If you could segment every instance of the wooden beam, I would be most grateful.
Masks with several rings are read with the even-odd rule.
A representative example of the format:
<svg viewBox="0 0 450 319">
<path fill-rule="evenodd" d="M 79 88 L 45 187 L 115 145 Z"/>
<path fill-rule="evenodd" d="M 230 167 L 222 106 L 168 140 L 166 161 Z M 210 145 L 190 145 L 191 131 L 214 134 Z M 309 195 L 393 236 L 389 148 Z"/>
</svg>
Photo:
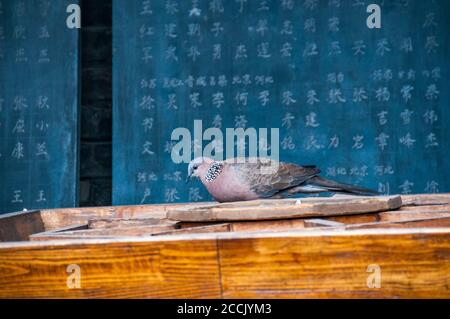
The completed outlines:
<svg viewBox="0 0 450 319">
<path fill-rule="evenodd" d="M 173 230 L 175 229 L 174 225 L 154 225 L 152 226 L 146 226 L 124 227 L 115 228 L 97 229 L 92 229 L 72 231 L 56 232 L 46 232 L 35 234 L 30 236 L 30 240 L 35 241 L 62 240 L 62 239 L 66 240 L 96 238 L 115 238 L 135 236 L 151 236 L 152 234 L 164 231 Z"/>
<path fill-rule="evenodd" d="M 405 195 L 401 195 L 404 206 L 409 205 L 421 206 L 424 205 L 441 205 L 450 204 L 450 193 L 443 193 L 439 194 L 419 194 Z"/>
<path fill-rule="evenodd" d="M 344 229 L 358 229 L 381 228 L 410 228 L 433 227 L 450 227 L 450 216 L 440 216 L 438 217 L 430 217 L 426 218 L 420 217 L 405 219 L 384 221 L 382 222 L 369 223 L 346 225 Z"/>
<path fill-rule="evenodd" d="M 341 227 L 346 225 L 343 223 L 338 222 L 330 220 L 322 219 L 304 219 L 305 227 Z"/>
<path fill-rule="evenodd" d="M 153 236 L 170 235 L 192 234 L 203 233 L 211 233 L 230 232 L 231 230 L 231 225 L 228 223 L 222 223 L 220 224 L 194 227 L 177 229 L 174 230 L 164 231 L 152 234 Z"/>
<path fill-rule="evenodd" d="M 131 242 L 97 241 L 90 240 L 89 243 L 76 242 L 39 242 L 20 244 L 0 245 L 0 298 L 196 298 L 221 298 L 216 240 Z M 80 289 L 72 289 L 67 286 L 68 276 L 73 273 L 67 271 L 68 265 L 78 265 L 80 272 Z"/>
<path fill-rule="evenodd" d="M 141 205 L 118 206 L 104 207 L 71 208 L 43 210 L 41 214 L 43 222 L 47 231 L 75 224 L 83 224 L 88 223 L 88 220 L 102 218 L 156 218 L 161 219 L 166 218 L 167 211 L 178 207 L 189 207 L 199 205 L 196 203 L 177 203 L 175 204 L 163 204 Z"/>
<path fill-rule="evenodd" d="M 273 233 L 251 233 L 193 234 L 176 236 L 159 236 L 146 239 L 93 240 L 56 242 L 12 243 L 0 244 L 0 298 L 212 298 L 446 298 L 450 298 L 450 228 L 432 228 L 428 229 L 382 229 L 305 231 Z M 81 289 L 71 289 L 66 286 L 68 276 L 67 269 L 68 265 L 79 265 Z M 381 288 L 368 288 L 367 283 L 375 264 L 381 272 Z"/>
<path fill-rule="evenodd" d="M 249 236 L 220 236 L 219 245 L 223 292 L 224 298 L 450 298 L 450 228 L 434 229 L 335 231 L 329 231 L 302 233 L 284 233 Z M 369 288 L 367 284 L 369 277 L 378 266 L 381 273 L 381 288 Z"/>
<path fill-rule="evenodd" d="M 42 219 L 41 212 L 37 210 L 32 211 L 19 212 L 6 214 L 0 216 L 0 242 L 17 241 L 25 241 L 29 240 L 29 236 L 34 233 L 42 232 L 46 230 Z"/>
<path fill-rule="evenodd" d="M 121 227 L 140 226 L 163 225 L 168 225 L 175 226 L 178 222 L 166 219 L 148 218 L 101 218 L 97 219 L 93 219 L 89 220 L 88 225 L 88 229 L 101 229 Z"/>
<path fill-rule="evenodd" d="M 294 202 L 291 200 L 275 200 L 255 201 L 251 204 L 244 202 L 219 204 L 200 207 L 172 209 L 168 211 L 167 218 L 180 221 L 200 221 L 204 222 L 215 221 L 258 220 L 264 220 L 296 218 L 334 216 L 339 215 L 349 215 L 390 210 L 399 208 L 402 204 L 400 196 L 382 196 L 380 197 L 373 197 L 337 199 L 320 200 L 308 202 L 298 200 Z"/>
</svg>

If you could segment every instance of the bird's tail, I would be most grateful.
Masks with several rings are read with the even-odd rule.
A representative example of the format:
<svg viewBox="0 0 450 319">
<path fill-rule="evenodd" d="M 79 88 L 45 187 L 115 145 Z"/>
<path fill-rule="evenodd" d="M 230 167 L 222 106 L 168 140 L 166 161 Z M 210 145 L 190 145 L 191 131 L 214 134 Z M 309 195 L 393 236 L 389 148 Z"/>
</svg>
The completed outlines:
<svg viewBox="0 0 450 319">
<path fill-rule="evenodd" d="M 307 181 L 307 184 L 313 187 L 316 187 L 324 191 L 340 193 L 352 194 L 357 195 L 369 196 L 380 195 L 377 191 L 353 185 L 341 183 L 323 178 L 319 176 L 315 176 Z"/>
</svg>

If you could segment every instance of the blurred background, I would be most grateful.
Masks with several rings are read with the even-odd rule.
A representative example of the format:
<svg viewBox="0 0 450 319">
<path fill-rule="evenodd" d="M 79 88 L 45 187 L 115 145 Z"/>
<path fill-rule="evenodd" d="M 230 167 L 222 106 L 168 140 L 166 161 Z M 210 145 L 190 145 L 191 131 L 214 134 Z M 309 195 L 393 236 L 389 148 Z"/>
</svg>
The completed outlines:
<svg viewBox="0 0 450 319">
<path fill-rule="evenodd" d="M 39 208 L 200 201 L 211 199 L 199 182 L 184 184 L 187 164 L 175 164 L 171 158 L 171 131 L 182 126 L 192 131 L 195 118 L 202 121 L 204 130 L 210 127 L 225 128 L 280 128 L 280 160 L 319 166 L 326 177 L 375 189 L 385 194 L 450 192 L 450 180 L 445 173 L 450 171 L 450 162 L 447 158 L 450 148 L 448 75 L 449 71 L 450 3 L 446 1 L 391 0 L 387 1 L 349 0 L 250 0 L 138 0 L 94 1 L 0 0 L 0 213 Z M 381 9 L 381 29 L 367 27 L 367 5 L 377 3 Z M 81 29 L 69 28 L 67 7 L 77 3 L 81 9 Z M 192 150 L 204 148 L 209 141 L 192 140 Z M 270 150 L 270 137 L 259 141 L 259 147 Z M 227 144 L 217 143 L 218 150 Z"/>
</svg>

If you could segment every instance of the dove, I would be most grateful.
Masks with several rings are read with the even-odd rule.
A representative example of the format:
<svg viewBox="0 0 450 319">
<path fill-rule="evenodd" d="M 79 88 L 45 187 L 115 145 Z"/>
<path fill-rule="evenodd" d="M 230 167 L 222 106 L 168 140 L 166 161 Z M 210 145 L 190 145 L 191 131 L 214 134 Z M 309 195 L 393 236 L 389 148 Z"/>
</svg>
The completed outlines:
<svg viewBox="0 0 450 319">
<path fill-rule="evenodd" d="M 284 198 L 299 194 L 310 194 L 326 192 L 342 193 L 369 196 L 378 194 L 378 192 L 357 186 L 338 182 L 320 177 L 320 170 L 315 166 L 311 165 L 303 166 L 266 159 L 254 158 L 233 158 L 222 161 L 216 161 L 207 157 L 199 157 L 192 160 L 188 166 L 187 182 L 193 178 L 198 178 L 216 201 L 223 202 L 244 201 L 269 198 Z"/>
</svg>

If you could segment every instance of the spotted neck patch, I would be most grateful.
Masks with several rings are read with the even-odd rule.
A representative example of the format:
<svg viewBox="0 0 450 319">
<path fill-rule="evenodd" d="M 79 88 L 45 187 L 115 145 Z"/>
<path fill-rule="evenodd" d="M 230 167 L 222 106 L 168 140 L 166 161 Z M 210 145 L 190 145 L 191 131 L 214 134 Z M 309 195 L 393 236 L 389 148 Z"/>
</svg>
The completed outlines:
<svg viewBox="0 0 450 319">
<path fill-rule="evenodd" d="M 222 163 L 214 162 L 209 168 L 205 176 L 205 180 L 208 182 L 212 182 L 213 181 L 219 176 L 223 169 L 223 165 Z"/>
</svg>

